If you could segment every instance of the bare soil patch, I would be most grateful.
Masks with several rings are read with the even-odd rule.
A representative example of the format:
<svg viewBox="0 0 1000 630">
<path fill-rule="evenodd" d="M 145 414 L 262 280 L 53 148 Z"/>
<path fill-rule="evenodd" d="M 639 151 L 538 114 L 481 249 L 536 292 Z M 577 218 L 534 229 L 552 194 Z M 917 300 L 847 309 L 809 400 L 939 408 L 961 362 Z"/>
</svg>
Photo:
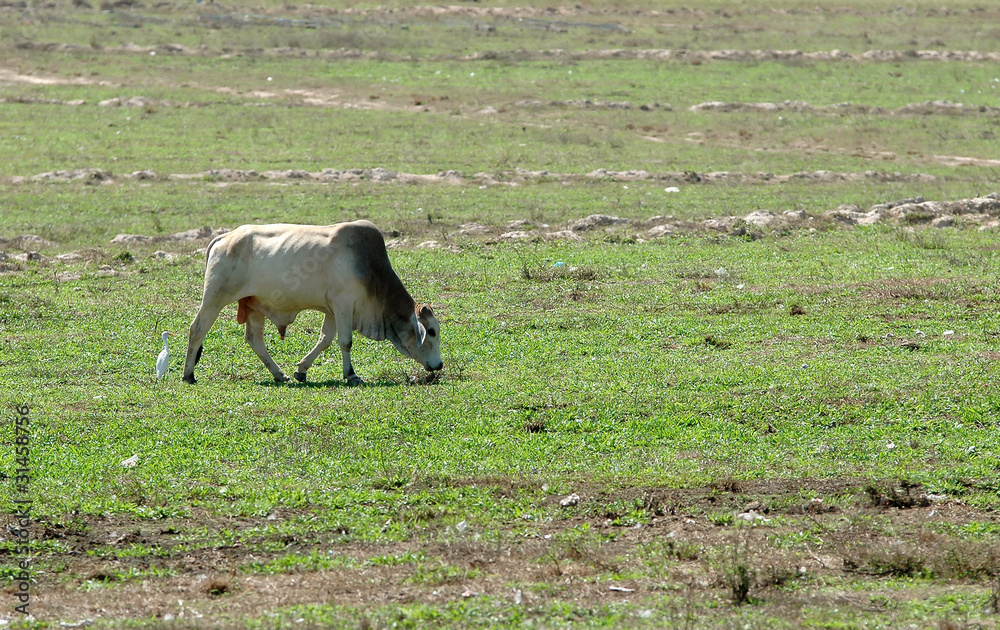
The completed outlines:
<svg viewBox="0 0 1000 630">
<path fill-rule="evenodd" d="M 305 538 L 286 536 L 282 552 L 262 551 L 280 535 L 262 535 L 263 528 L 308 514 L 282 513 L 275 519 L 227 518 L 199 512 L 188 518 L 153 520 L 78 515 L 37 522 L 37 537 L 57 543 L 64 551 L 41 553 L 36 561 L 61 571 L 39 571 L 33 604 L 37 619 L 72 622 L 90 618 L 121 619 L 140 617 L 190 619 L 214 627 L 239 626 L 239 620 L 296 604 L 341 604 L 364 609 L 395 603 L 441 603 L 485 595 L 513 598 L 512 584 L 520 584 L 528 604 L 554 600 L 591 605 L 648 599 L 667 583 L 694 596 L 716 597 L 727 588 L 713 558 L 740 540 L 749 546 L 747 560 L 759 575 L 752 588 L 759 597 L 807 599 L 809 588 L 778 594 L 772 578 L 809 580 L 822 575 L 892 576 L 906 571 L 909 564 L 975 581 L 1000 568 L 1000 549 L 995 545 L 966 543 L 927 528 L 931 525 L 958 527 L 972 522 L 999 523 L 1000 518 L 905 484 L 876 484 L 849 479 L 813 480 L 727 481 L 700 488 L 636 488 L 608 491 L 592 484 L 578 484 L 575 503 L 554 494 L 542 501 L 556 512 L 554 520 L 538 524 L 525 534 L 503 533 L 500 542 L 479 540 L 474 520 L 465 537 L 433 524 L 419 539 L 397 542 L 352 541 L 340 531 L 317 531 Z M 290 554 L 330 556 L 349 560 L 344 567 L 273 574 L 259 573 L 250 567 Z M 427 567 L 452 567 L 441 579 L 420 580 L 418 563 L 371 563 L 370 558 L 407 555 L 423 554 Z M 772 541 L 804 528 L 822 532 L 823 544 L 775 545 Z M 195 539 L 191 532 L 230 529 L 241 542 L 220 546 Z M 526 488 L 508 480 L 469 480 L 493 488 L 498 501 Z M 633 506 L 648 515 L 644 522 L 622 522 L 621 506 Z M 664 574 L 644 573 L 647 559 L 663 563 Z M 609 572 L 637 575 L 624 581 L 607 580 Z M 152 577 L 151 566 L 172 574 L 167 577 Z M 962 561 L 949 565 L 945 551 Z M 137 557 L 139 547 L 156 552 Z M 123 580 L 130 571 L 143 577 Z M 898 557 L 886 556 L 884 549 L 893 549 Z M 590 533 L 567 537 L 568 531 Z"/>
</svg>

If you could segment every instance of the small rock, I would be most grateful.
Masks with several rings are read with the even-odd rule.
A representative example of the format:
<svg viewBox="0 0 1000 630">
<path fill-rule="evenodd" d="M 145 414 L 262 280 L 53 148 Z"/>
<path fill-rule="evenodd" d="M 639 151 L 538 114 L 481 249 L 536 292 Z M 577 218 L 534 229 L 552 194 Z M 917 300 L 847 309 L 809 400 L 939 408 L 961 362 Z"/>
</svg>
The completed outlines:
<svg viewBox="0 0 1000 630">
<path fill-rule="evenodd" d="M 471 235 L 484 234 L 489 232 L 489 228 L 487 226 L 477 223 L 461 224 L 456 232 L 457 234 L 466 236 Z"/>
<path fill-rule="evenodd" d="M 601 214 L 594 214 L 581 219 L 570 222 L 569 229 L 576 231 L 588 231 L 601 227 L 630 224 L 630 220 L 613 215 Z"/>
<path fill-rule="evenodd" d="M 569 507 L 577 505 L 580 502 L 581 498 L 578 494 L 573 493 L 560 500 L 560 507 Z"/>
<path fill-rule="evenodd" d="M 536 236 L 533 232 L 523 231 L 510 231 L 502 234 L 497 238 L 502 241 L 522 240 L 531 239 Z"/>
<path fill-rule="evenodd" d="M 188 241 L 212 238 L 221 234 L 230 231 L 225 229 L 213 230 L 206 226 L 176 233 L 169 236 L 164 240 L 177 241 Z"/>
<path fill-rule="evenodd" d="M 554 232 L 549 232 L 544 235 L 547 240 L 564 240 L 581 241 L 584 239 L 576 233 L 570 230 L 561 230 Z"/>
<path fill-rule="evenodd" d="M 135 244 L 148 243 L 154 240 L 150 237 L 145 235 L 127 234 L 119 234 L 111 240 L 111 243 L 120 244 Z"/>
<path fill-rule="evenodd" d="M 754 510 L 749 510 L 749 511 L 736 515 L 736 519 L 745 521 L 750 522 L 769 522 L 769 519 L 759 514 Z"/>
<path fill-rule="evenodd" d="M 775 219 L 775 215 L 769 211 L 758 210 L 750 213 L 743 218 L 743 221 L 748 224 L 757 227 L 765 227 L 772 223 Z"/>
<path fill-rule="evenodd" d="M 372 169 L 369 176 L 372 181 L 381 182 L 385 182 L 394 180 L 399 176 L 396 172 L 387 170 L 387 169 L 380 167 Z"/>
</svg>

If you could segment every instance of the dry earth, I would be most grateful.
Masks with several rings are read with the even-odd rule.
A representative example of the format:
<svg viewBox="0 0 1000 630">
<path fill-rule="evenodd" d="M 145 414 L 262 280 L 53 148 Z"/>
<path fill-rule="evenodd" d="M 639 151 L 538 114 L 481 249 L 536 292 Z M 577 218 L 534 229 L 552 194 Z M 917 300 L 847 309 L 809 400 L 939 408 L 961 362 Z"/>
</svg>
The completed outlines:
<svg viewBox="0 0 1000 630">
<path fill-rule="evenodd" d="M 38 571 L 32 606 L 38 619 L 72 623 L 95 618 L 187 619 L 200 625 L 240 627 L 239 617 L 259 616 L 280 607 L 311 603 L 343 604 L 363 609 L 394 603 L 441 603 L 487 595 L 515 603 L 514 583 L 522 585 L 523 606 L 533 607 L 552 600 L 591 606 L 626 601 L 638 604 L 662 596 L 663 587 L 680 589 L 689 597 L 705 600 L 728 597 L 721 568 L 711 550 L 741 547 L 755 575 L 754 593 L 768 602 L 796 607 L 817 602 L 801 589 L 779 591 L 773 587 L 796 579 L 806 585 L 824 576 L 893 574 L 886 558 L 873 558 L 871 550 L 885 550 L 945 573 L 960 549 L 963 566 L 973 573 L 990 568 L 1000 550 L 935 533 L 935 525 L 961 526 L 972 522 L 998 523 L 998 516 L 907 487 L 865 487 L 857 480 L 804 480 L 798 481 L 733 482 L 695 489 L 634 488 L 609 493 L 591 485 L 578 488 L 573 499 L 548 495 L 542 502 L 563 515 L 504 534 L 503 542 L 480 539 L 475 520 L 465 532 L 429 522 L 412 541 L 379 543 L 355 541 L 344 531 L 313 532 L 304 537 L 274 533 L 285 522 L 301 522 L 308 514 L 281 511 L 266 518 L 225 518 L 197 512 L 184 519 L 134 520 L 120 517 L 68 516 L 60 522 L 38 521 L 34 536 L 58 544 L 60 551 L 42 555 L 39 560 L 59 571 Z M 258 568 L 288 554 L 339 558 L 339 566 L 323 570 L 295 569 L 273 575 Z M 616 526 L 611 504 L 640 504 L 652 517 L 646 525 Z M 386 565 L 377 559 L 408 554 L 431 566 L 454 568 L 445 579 L 425 581 L 416 562 Z M 822 544 L 774 545 L 776 539 L 806 529 L 817 532 Z M 493 487 L 498 499 L 535 488 L 506 481 L 469 482 Z M 871 605 L 866 595 L 835 591 L 822 596 L 845 605 Z M 224 528 L 235 533 L 234 542 L 223 544 L 197 538 L 199 529 L 214 532 Z M 591 535 L 569 539 L 565 534 L 587 524 Z M 903 597 L 924 598 L 933 587 L 914 588 Z M 662 573 L 650 572 L 647 559 L 662 564 Z M 615 581 L 610 574 L 634 574 L 642 577 Z M 154 550 L 154 554 L 135 557 L 138 548 Z M 278 542 L 281 552 L 259 551 Z M 712 524 L 720 515 L 729 514 L 728 523 Z M 167 576 L 153 577 L 153 566 Z"/>
</svg>

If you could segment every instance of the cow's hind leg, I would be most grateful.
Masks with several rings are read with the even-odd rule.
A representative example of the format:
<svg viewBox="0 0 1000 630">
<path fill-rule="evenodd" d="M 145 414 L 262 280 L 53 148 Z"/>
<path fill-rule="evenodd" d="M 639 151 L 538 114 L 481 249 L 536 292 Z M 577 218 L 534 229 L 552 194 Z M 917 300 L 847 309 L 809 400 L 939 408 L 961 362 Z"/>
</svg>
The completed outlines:
<svg viewBox="0 0 1000 630">
<path fill-rule="evenodd" d="M 256 310 L 248 309 L 247 314 L 245 333 L 244 338 L 257 355 L 272 374 L 276 382 L 285 382 L 289 380 L 271 357 L 266 347 L 263 335 L 265 319 L 263 314 Z"/>
<path fill-rule="evenodd" d="M 203 342 L 209 330 L 217 318 L 221 310 L 222 306 L 206 305 L 204 301 L 191 325 L 189 333 L 189 339 L 186 356 L 183 381 L 192 384 L 196 382 L 194 375 L 194 368 L 200 359 L 203 351 Z"/>
<path fill-rule="evenodd" d="M 335 318 L 328 313 L 324 319 L 320 336 L 317 343 L 311 351 L 301 360 L 297 366 L 297 370 L 293 373 L 293 377 L 300 382 L 305 382 L 307 371 L 322 352 L 326 350 L 332 343 L 337 333 L 336 322 Z"/>
</svg>

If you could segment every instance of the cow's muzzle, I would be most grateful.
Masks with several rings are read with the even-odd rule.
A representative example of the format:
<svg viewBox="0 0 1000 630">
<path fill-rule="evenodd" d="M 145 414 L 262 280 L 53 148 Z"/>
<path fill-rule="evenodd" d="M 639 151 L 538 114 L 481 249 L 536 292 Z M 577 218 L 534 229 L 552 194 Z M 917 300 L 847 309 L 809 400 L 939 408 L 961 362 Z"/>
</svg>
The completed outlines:
<svg viewBox="0 0 1000 630">
<path fill-rule="evenodd" d="M 434 372 L 439 371 L 443 369 L 443 362 L 442 362 L 435 366 L 432 366 L 429 364 L 425 366 L 426 371 Z"/>
</svg>

